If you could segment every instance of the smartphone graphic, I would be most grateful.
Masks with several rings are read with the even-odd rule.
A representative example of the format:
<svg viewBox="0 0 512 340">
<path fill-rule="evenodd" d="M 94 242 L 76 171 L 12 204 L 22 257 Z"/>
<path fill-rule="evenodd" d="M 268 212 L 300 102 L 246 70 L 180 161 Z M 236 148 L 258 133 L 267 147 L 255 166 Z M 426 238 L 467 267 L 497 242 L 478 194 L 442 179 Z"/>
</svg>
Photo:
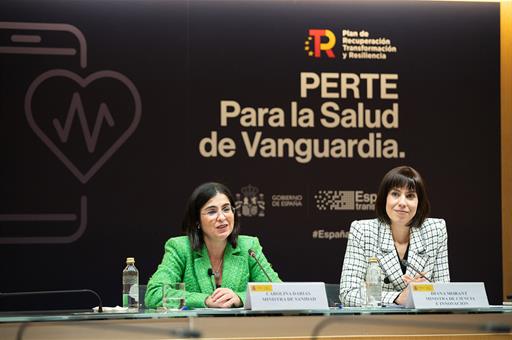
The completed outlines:
<svg viewBox="0 0 512 340">
<path fill-rule="evenodd" d="M 30 55 L 57 56 L 77 56 L 80 64 L 81 69 L 87 67 L 87 46 L 85 38 L 81 31 L 74 26 L 67 24 L 39 23 L 15 22 L 0 22 L 0 54 Z"/>
<path fill-rule="evenodd" d="M 72 183 L 64 185 L 54 178 L 50 179 L 48 174 L 59 171 L 43 148 L 27 122 L 24 111 L 24 95 L 29 84 L 40 74 L 49 69 L 59 68 L 84 69 L 87 65 L 87 46 L 85 38 L 81 31 L 74 26 L 67 24 L 12 22 L 0 22 L 0 101 L 0 153 L 2 157 L 1 178 L 7 179 L 0 187 L 0 244 L 68 243 L 73 242 L 82 236 L 87 226 L 87 196 L 75 194 L 81 189 Z M 61 190 L 66 186 L 74 186 L 73 190 Z"/>
<path fill-rule="evenodd" d="M 0 119 L 0 151 L 4 166 L 0 168 L 0 178 L 13 179 L 0 188 L 0 244 L 53 243 L 68 243 L 76 241 L 87 229 L 88 197 L 76 192 L 83 192 L 88 182 L 137 129 L 142 112 L 142 107 L 140 95 L 134 83 L 122 73 L 112 70 L 88 70 L 87 42 L 83 33 L 76 27 L 69 24 L 54 23 L 0 22 Z M 65 173 L 73 176 L 60 176 L 65 166 Z"/>
</svg>

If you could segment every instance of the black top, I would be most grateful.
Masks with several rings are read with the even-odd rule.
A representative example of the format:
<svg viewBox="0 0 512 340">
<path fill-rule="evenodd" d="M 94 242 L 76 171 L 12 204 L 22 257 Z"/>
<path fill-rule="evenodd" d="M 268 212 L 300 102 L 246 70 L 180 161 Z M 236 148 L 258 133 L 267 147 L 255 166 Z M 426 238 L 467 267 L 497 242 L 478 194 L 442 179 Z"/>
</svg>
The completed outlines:
<svg viewBox="0 0 512 340">
<path fill-rule="evenodd" d="M 403 274 L 407 273 L 406 272 L 407 267 L 402 263 L 402 258 L 401 260 L 397 250 L 397 254 L 401 269 Z M 410 242 L 407 246 L 406 251 L 404 255 L 403 261 L 408 259 L 408 254 Z M 396 247 L 395 248 L 396 250 Z"/>
</svg>

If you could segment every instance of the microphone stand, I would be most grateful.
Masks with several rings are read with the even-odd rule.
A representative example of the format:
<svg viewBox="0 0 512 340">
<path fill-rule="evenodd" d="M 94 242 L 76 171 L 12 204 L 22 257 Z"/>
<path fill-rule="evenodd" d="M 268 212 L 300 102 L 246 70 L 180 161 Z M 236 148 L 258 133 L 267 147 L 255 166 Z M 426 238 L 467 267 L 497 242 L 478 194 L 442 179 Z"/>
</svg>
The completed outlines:
<svg viewBox="0 0 512 340">
<path fill-rule="evenodd" d="M 102 329 L 124 331 L 128 329 L 133 333 L 148 334 L 155 334 L 161 337 L 165 337 L 166 338 L 170 336 L 174 338 L 201 338 L 201 332 L 191 329 L 193 328 L 177 329 L 172 329 L 167 331 L 155 329 L 149 326 L 132 325 L 112 324 L 106 325 L 91 321 L 84 323 L 80 323 L 77 327 L 84 327 L 97 328 L 101 327 Z M 31 322 L 23 322 L 20 326 L 16 335 L 16 340 L 22 340 L 27 328 L 33 323 Z"/>
<path fill-rule="evenodd" d="M 257 258 L 255 252 L 251 249 L 249 249 L 248 252 L 250 257 L 254 258 L 257 263 L 259 267 L 262 271 L 270 283 L 272 280 L 263 267 Z"/>
<path fill-rule="evenodd" d="M 0 298 L 3 297 L 29 296 L 34 295 L 51 295 L 56 294 L 77 293 L 90 293 L 96 296 L 99 304 L 98 309 L 99 313 L 103 312 L 102 304 L 102 300 L 98 293 L 90 289 L 78 289 L 74 290 L 62 290 L 44 291 L 22 292 L 0 293 Z"/>
<path fill-rule="evenodd" d="M 448 322 L 422 321 L 416 321 L 414 325 L 437 330 L 442 329 L 451 329 L 455 328 L 468 329 L 472 329 L 479 332 L 490 333 L 509 333 L 512 329 L 512 325 L 502 324 L 493 324 L 486 323 L 478 325 L 470 325 L 460 322 Z M 347 318 L 344 316 L 332 316 L 322 320 L 316 324 L 312 331 L 310 338 L 311 340 L 315 340 L 319 339 L 320 331 L 330 324 L 341 322 L 346 322 Z M 383 324 L 387 326 L 392 325 L 398 327 L 405 326 L 411 326 L 411 320 L 389 320 L 386 318 L 384 313 L 384 318 L 372 319 L 371 322 L 375 324 Z M 368 320 L 361 318 L 352 318 L 351 322 L 366 324 Z"/>
<path fill-rule="evenodd" d="M 431 280 L 425 276 L 418 270 L 409 262 L 406 260 L 401 260 L 401 263 L 403 266 L 411 268 L 416 274 L 419 274 L 419 277 L 422 278 L 426 279 L 429 282 L 431 282 Z"/>
</svg>

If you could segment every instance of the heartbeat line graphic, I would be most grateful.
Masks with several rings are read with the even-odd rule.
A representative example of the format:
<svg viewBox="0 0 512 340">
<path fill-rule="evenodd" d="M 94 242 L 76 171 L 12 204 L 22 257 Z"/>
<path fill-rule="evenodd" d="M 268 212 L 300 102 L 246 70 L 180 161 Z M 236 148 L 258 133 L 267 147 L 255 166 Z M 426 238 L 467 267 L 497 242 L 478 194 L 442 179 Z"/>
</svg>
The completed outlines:
<svg viewBox="0 0 512 340">
<path fill-rule="evenodd" d="M 57 118 L 53 119 L 53 125 L 62 143 L 67 143 L 70 133 L 72 124 L 76 115 L 78 115 L 79 122 L 81 126 L 88 152 L 93 153 L 97 145 L 98 138 L 103 124 L 104 119 L 110 127 L 114 127 L 114 120 L 106 104 L 105 103 L 101 103 L 98 111 L 92 133 L 89 128 L 86 117 L 84 108 L 79 93 L 75 92 L 73 95 L 67 115 L 63 126 Z"/>
</svg>

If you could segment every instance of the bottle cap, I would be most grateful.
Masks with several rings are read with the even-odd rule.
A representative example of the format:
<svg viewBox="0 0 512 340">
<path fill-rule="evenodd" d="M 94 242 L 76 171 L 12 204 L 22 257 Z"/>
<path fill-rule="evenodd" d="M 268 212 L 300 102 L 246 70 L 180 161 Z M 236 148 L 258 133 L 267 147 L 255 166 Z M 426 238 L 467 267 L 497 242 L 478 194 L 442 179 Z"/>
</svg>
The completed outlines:
<svg viewBox="0 0 512 340">
<path fill-rule="evenodd" d="M 132 257 L 127 257 L 126 259 L 126 263 L 129 264 L 133 264 L 135 263 L 135 259 Z"/>
<path fill-rule="evenodd" d="M 378 258 L 376 257 L 370 257 L 368 260 L 369 263 L 378 263 Z"/>
</svg>

